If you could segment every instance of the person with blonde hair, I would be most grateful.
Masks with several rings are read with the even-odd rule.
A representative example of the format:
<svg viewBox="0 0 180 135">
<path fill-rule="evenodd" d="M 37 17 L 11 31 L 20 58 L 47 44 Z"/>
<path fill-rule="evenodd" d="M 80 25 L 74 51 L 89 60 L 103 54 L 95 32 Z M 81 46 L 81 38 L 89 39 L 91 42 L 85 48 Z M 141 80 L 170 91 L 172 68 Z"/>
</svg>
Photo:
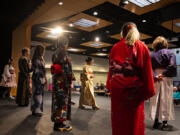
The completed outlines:
<svg viewBox="0 0 180 135">
<path fill-rule="evenodd" d="M 148 48 L 146 46 L 143 42 L 139 40 L 139 32 L 135 24 L 130 22 L 124 24 L 121 31 L 122 39 L 116 44 L 112 48 L 110 53 L 109 64 L 109 70 L 107 82 L 106 87 L 110 92 L 111 98 L 111 113 L 112 131 L 112 135 L 145 135 L 145 125 L 144 121 L 145 117 L 144 110 L 144 101 L 152 97 L 155 93 L 152 68 L 151 59 Z"/>
<path fill-rule="evenodd" d="M 167 49 L 168 48 L 168 44 L 167 40 L 164 37 L 160 36 L 154 40 L 153 44 L 154 52 L 151 53 L 152 65 L 152 66 L 154 73 L 154 78 L 156 91 L 156 95 L 151 98 L 150 101 L 150 119 L 155 121 L 154 122 L 153 128 L 158 129 L 165 130 L 169 130 L 173 127 L 169 126 L 168 127 L 167 121 L 172 120 L 174 120 L 174 115 L 173 96 L 173 82 L 172 77 L 175 77 L 177 74 L 176 57 L 174 53 Z M 160 121 L 164 122 L 163 123 L 162 125 L 159 121 Z"/>
</svg>

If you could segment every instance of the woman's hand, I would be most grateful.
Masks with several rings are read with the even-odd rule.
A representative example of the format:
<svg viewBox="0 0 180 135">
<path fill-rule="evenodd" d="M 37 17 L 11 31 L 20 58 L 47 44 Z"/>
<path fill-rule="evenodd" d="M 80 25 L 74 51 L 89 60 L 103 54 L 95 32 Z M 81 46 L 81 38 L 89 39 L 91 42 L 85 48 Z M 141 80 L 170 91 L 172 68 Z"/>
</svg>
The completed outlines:
<svg viewBox="0 0 180 135">
<path fill-rule="evenodd" d="M 31 60 L 28 64 L 30 70 L 32 67 L 32 65 Z"/>
<path fill-rule="evenodd" d="M 93 75 L 91 75 L 90 78 L 95 78 L 95 76 Z"/>
<path fill-rule="evenodd" d="M 165 76 L 161 74 L 157 76 L 154 78 L 158 81 L 162 81 L 164 77 Z"/>
<path fill-rule="evenodd" d="M 72 60 L 69 56 L 67 59 L 70 64 L 72 61 Z"/>
</svg>

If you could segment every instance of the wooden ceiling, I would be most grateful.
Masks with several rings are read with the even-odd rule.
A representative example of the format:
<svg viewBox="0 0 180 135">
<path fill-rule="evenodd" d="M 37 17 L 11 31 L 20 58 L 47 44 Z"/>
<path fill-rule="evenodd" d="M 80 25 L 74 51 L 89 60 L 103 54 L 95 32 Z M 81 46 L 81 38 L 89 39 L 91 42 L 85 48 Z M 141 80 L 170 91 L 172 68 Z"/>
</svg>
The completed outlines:
<svg viewBox="0 0 180 135">
<path fill-rule="evenodd" d="M 180 33 L 180 18 L 178 18 L 178 19 L 166 21 L 167 22 L 162 23 L 162 26 L 170 30 L 172 30 L 177 33 Z M 179 26 L 177 26 L 177 23 L 179 23 Z M 172 24 L 173 24 L 173 25 L 172 26 Z"/>
<path fill-rule="evenodd" d="M 148 39 L 153 37 L 146 34 L 140 33 L 140 39 L 143 40 Z M 109 37 L 114 38 L 118 40 L 122 38 L 120 33 L 118 34 L 112 35 Z"/>
<path fill-rule="evenodd" d="M 170 26 L 172 18 L 174 18 L 174 24 L 179 22 L 180 15 L 177 11 L 180 7 L 180 0 L 162 0 L 159 2 L 143 8 L 138 7 L 134 4 L 130 3 L 123 8 L 119 7 L 120 0 L 79 0 L 75 2 L 75 0 L 67 0 L 69 1 L 61 0 L 65 3 L 62 6 L 56 5 L 55 8 L 51 8 L 36 21 L 36 25 L 32 26 L 32 40 L 43 42 L 52 43 L 47 49 L 53 51 L 55 50 L 53 46 L 56 42 L 56 39 L 47 37 L 48 33 L 42 29 L 42 27 L 51 28 L 57 26 L 62 26 L 66 30 L 74 33 L 66 33 L 69 39 L 69 47 L 76 48 L 84 50 L 79 52 L 78 53 L 83 55 L 85 50 L 85 55 L 90 55 L 100 53 L 106 53 L 108 54 L 113 44 L 117 43 L 120 39 L 120 33 L 121 27 L 125 22 L 132 21 L 136 23 L 141 35 L 141 39 L 147 44 L 150 49 L 152 49 L 151 44 L 153 42 L 154 38 L 160 35 L 169 38 L 175 37 L 179 38 L 180 33 L 179 28 L 174 26 L 174 30 L 173 32 Z M 70 23 L 74 23 L 82 18 L 97 22 L 99 24 L 88 28 L 75 25 L 72 27 L 69 26 Z M 174 44 L 169 46 L 171 48 L 180 47 L 180 40 L 171 43 Z M 98 42 L 93 41 L 95 37 L 100 37 L 100 41 L 98 43 L 102 44 L 102 46 L 91 45 Z M 93 15 L 94 11 L 98 12 L 98 15 Z M 142 22 L 142 20 L 146 20 L 146 22 Z"/>
<path fill-rule="evenodd" d="M 94 48 L 102 48 L 112 46 L 112 44 L 101 42 L 90 41 L 88 42 L 83 43 L 80 45 Z M 94 44 L 95 44 L 95 45 L 94 46 Z M 97 46 L 96 47 L 96 45 L 97 45 Z"/>
<path fill-rule="evenodd" d="M 97 25 L 91 27 L 85 28 L 87 27 L 83 27 L 76 25 L 74 25 L 75 28 L 91 32 L 92 31 L 105 27 L 111 25 L 112 23 L 102 19 L 98 18 L 94 17 L 96 16 L 92 16 L 82 13 L 81 13 L 77 15 L 72 17 L 73 18 L 68 18 L 70 19 L 66 22 L 65 22 L 68 26 L 70 23 L 74 23 L 81 19 L 85 19 L 90 20 L 98 23 L 97 24 Z"/>
<path fill-rule="evenodd" d="M 63 6 L 59 6 L 58 4 L 59 0 L 50 0 L 53 2 L 49 3 L 48 1 L 48 4 L 50 8 L 46 8 L 46 12 L 38 17 L 36 20 L 34 20 L 33 24 L 39 24 L 47 22 L 56 20 L 79 13 L 90 8 L 92 8 L 96 6 L 105 2 L 109 2 L 118 6 L 119 6 L 119 4 L 120 0 L 60 0 L 64 3 Z M 139 7 L 134 4 L 130 3 L 124 8 L 129 11 L 136 14 L 141 15 L 148 12 L 164 7 L 174 3 L 180 2 L 180 0 L 162 0 L 159 2 L 146 7 L 142 8 Z M 50 4 L 52 5 L 54 6 L 50 6 Z"/>
</svg>

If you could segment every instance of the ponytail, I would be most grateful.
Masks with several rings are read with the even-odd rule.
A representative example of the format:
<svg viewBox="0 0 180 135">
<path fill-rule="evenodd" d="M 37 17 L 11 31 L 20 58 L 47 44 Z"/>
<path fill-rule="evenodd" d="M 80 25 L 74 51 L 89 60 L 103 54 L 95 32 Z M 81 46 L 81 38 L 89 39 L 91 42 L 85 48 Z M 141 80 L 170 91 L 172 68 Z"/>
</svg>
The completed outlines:
<svg viewBox="0 0 180 135">
<path fill-rule="evenodd" d="M 133 46 L 138 39 L 139 41 L 140 36 L 139 32 L 136 27 L 132 27 L 132 29 L 131 27 L 127 34 L 125 38 L 126 40 L 126 44 Z"/>
<path fill-rule="evenodd" d="M 125 23 L 122 28 L 121 31 L 122 35 L 125 39 L 126 40 L 126 44 L 133 46 L 138 39 L 139 41 L 140 36 L 139 32 L 137 28 L 136 24 L 135 24 L 132 22 L 127 22 L 129 23 Z"/>
</svg>

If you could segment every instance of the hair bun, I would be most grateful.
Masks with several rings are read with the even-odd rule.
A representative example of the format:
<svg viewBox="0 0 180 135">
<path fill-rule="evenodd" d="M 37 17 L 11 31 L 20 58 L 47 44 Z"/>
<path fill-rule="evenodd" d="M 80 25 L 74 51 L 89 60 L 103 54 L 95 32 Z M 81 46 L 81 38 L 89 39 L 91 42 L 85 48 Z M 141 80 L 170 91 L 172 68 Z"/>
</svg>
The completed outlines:
<svg viewBox="0 0 180 135">
<path fill-rule="evenodd" d="M 128 28 L 130 29 L 134 26 L 131 24 L 127 26 L 129 27 Z"/>
<path fill-rule="evenodd" d="M 91 57 L 88 57 L 86 60 L 86 62 L 89 62 L 93 60 Z"/>
</svg>

